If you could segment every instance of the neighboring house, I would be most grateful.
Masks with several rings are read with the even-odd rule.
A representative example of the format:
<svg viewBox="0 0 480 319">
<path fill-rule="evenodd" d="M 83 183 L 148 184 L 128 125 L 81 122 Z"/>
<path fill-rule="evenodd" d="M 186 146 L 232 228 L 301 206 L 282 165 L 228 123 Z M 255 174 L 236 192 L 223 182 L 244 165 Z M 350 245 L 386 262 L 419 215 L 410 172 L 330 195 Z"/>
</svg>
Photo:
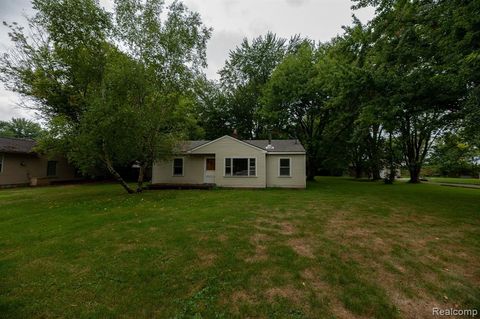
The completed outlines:
<svg viewBox="0 0 480 319">
<path fill-rule="evenodd" d="M 183 143 L 178 155 L 169 160 L 155 163 L 152 170 L 152 184 L 190 185 L 213 184 L 223 187 L 237 187 L 258 188 L 273 187 L 306 188 L 306 153 L 304 147 L 296 140 L 241 140 L 227 135 L 211 141 L 188 141 Z"/>
<path fill-rule="evenodd" d="M 53 182 L 61 182 L 76 179 L 75 173 L 75 169 L 67 163 L 66 159 L 59 157 L 51 159 L 37 153 L 32 150 L 36 144 L 33 140 L 13 138 L 0 138 L 0 187 L 29 185 L 33 186 L 49 184 Z"/>
<path fill-rule="evenodd" d="M 380 177 L 383 179 L 388 178 L 390 173 L 390 169 L 386 168 L 384 168 L 380 170 Z M 401 178 L 401 169 L 397 168 L 396 170 L 395 168 L 395 178 Z"/>
</svg>

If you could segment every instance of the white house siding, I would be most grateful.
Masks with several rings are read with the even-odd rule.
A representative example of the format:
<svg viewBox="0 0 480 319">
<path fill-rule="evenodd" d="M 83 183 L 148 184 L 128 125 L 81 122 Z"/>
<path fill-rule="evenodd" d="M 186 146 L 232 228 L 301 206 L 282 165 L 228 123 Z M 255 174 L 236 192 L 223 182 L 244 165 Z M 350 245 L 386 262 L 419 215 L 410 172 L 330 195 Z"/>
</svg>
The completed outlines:
<svg viewBox="0 0 480 319">
<path fill-rule="evenodd" d="M 221 138 L 190 150 L 190 153 L 186 153 L 182 156 L 178 156 L 184 158 L 184 172 L 183 176 L 173 176 L 173 158 L 167 161 L 159 162 L 154 165 L 152 171 L 152 183 L 157 184 L 203 184 L 205 171 L 205 157 L 215 157 L 215 184 L 220 187 L 253 188 L 278 187 L 293 188 L 306 188 L 306 171 L 305 154 L 282 154 L 268 153 L 264 150 L 228 136 L 225 136 Z M 225 158 L 256 158 L 256 176 L 225 176 Z M 279 158 L 291 158 L 291 177 L 279 177 Z"/>
<path fill-rule="evenodd" d="M 266 188 L 266 165 L 265 152 L 260 149 L 230 137 L 226 136 L 223 138 L 219 139 L 212 143 L 192 151 L 192 154 L 198 153 L 209 154 L 215 154 L 216 163 L 215 182 L 216 185 L 222 187 L 235 187 L 258 188 Z M 224 176 L 225 170 L 225 158 L 256 158 L 256 177 L 238 176 Z"/>
<path fill-rule="evenodd" d="M 205 156 L 201 155 L 191 156 L 185 155 L 183 156 L 176 156 L 180 158 L 184 158 L 183 176 L 173 176 L 173 158 L 169 160 L 158 162 L 153 165 L 152 172 L 152 183 L 157 184 L 204 184 L 204 174 Z"/>
<path fill-rule="evenodd" d="M 306 156 L 303 154 L 287 154 L 283 155 L 271 154 L 267 154 L 266 158 L 267 162 L 267 187 L 274 187 L 297 188 L 306 188 Z M 279 177 L 279 158 L 290 158 L 290 166 L 291 177 Z"/>
</svg>

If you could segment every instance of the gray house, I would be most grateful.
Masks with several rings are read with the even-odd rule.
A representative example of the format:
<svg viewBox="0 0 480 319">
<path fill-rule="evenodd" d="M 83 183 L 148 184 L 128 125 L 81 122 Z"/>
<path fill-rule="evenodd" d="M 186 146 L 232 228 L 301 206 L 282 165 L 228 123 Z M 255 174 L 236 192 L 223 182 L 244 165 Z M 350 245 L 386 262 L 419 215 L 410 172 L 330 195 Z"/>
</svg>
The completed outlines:
<svg viewBox="0 0 480 319">
<path fill-rule="evenodd" d="M 296 140 L 242 140 L 226 135 L 215 140 L 187 141 L 182 144 L 176 156 L 167 161 L 158 162 L 153 165 L 152 174 L 152 183 L 159 185 L 165 184 L 176 185 L 209 185 L 213 184 L 223 187 L 235 187 L 258 188 L 273 187 L 306 188 L 306 153 L 304 147 Z"/>
<path fill-rule="evenodd" d="M 75 169 L 67 163 L 66 159 L 62 157 L 49 158 L 34 151 L 36 142 L 28 139 L 8 138 L 0 138 L 0 187 L 19 186 L 29 185 L 33 186 L 50 184 L 54 182 L 61 182 L 79 179 L 75 177 Z"/>
</svg>

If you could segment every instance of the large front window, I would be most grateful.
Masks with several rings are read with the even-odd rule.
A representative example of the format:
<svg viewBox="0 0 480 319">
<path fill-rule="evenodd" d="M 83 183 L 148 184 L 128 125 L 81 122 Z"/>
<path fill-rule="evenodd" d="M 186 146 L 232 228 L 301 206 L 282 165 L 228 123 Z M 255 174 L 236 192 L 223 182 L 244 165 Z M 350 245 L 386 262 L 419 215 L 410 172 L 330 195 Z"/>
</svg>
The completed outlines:
<svg viewBox="0 0 480 319">
<path fill-rule="evenodd" d="M 225 176 L 256 176 L 256 158 L 225 158 Z"/>
</svg>

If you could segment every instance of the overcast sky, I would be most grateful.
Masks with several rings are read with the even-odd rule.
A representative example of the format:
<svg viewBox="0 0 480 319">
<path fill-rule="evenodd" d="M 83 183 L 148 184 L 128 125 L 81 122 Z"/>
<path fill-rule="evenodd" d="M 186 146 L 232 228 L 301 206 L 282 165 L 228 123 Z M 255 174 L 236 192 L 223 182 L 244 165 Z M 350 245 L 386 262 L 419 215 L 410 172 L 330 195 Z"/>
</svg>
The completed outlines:
<svg viewBox="0 0 480 319">
<path fill-rule="evenodd" d="M 217 71 L 223 66 L 230 50 L 240 43 L 244 37 L 251 38 L 264 34 L 268 31 L 272 31 L 279 36 L 288 38 L 293 35 L 298 34 L 319 41 L 327 41 L 342 32 L 341 25 L 350 25 L 353 12 L 350 8 L 352 4 L 350 0 L 184 0 L 190 9 L 200 13 L 203 21 L 206 25 L 213 28 L 213 33 L 208 45 L 207 52 L 208 63 L 207 76 L 212 79 L 218 79 Z M 30 0 L 0 0 L 0 21 L 25 23 L 24 14 L 31 15 L 33 11 L 30 4 Z M 22 117 L 35 118 L 34 114 L 18 107 L 19 97 L 15 94 L 5 90 L 0 83 L 0 120 L 7 120 L 13 117 Z M 2 25 L 0 29 L 0 52 L 5 52 L 10 46 L 6 28 Z M 355 11 L 355 15 L 364 23 L 373 16 L 373 9 L 366 9 Z M 99 0 L 107 9 L 112 8 L 112 0 Z"/>
</svg>

